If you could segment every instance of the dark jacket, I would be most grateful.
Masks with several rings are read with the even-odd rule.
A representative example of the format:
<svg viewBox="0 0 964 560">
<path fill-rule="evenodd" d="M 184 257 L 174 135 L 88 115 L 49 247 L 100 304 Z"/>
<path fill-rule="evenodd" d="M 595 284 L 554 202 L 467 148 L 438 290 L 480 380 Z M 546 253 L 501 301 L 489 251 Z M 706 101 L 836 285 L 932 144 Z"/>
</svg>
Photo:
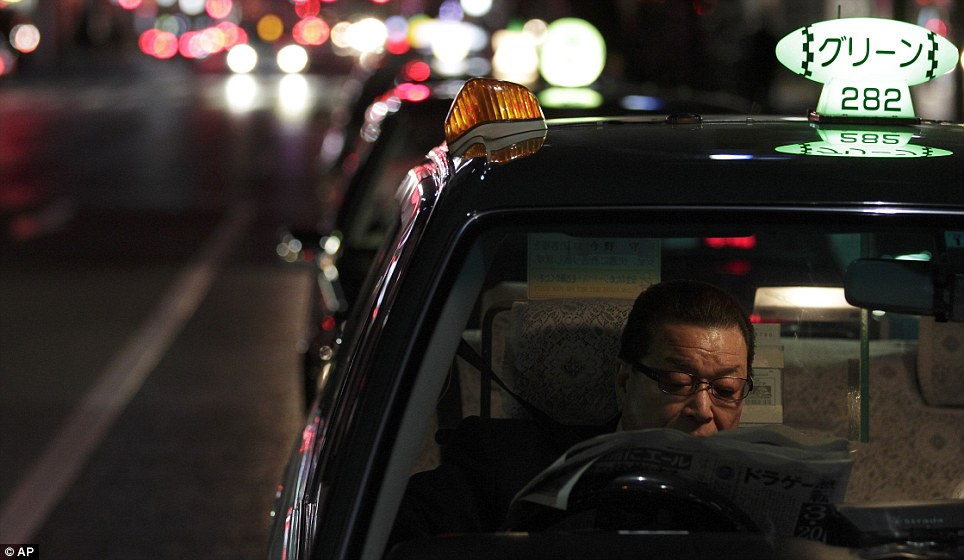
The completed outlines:
<svg viewBox="0 0 964 560">
<path fill-rule="evenodd" d="M 613 431 L 616 422 L 602 426 L 566 426 L 520 419 L 484 419 L 475 416 L 464 418 L 455 429 L 439 431 L 437 439 L 441 446 L 441 463 L 438 468 L 413 475 L 406 490 L 389 544 L 422 536 L 467 532 L 489 532 L 501 529 L 512 499 L 525 485 L 573 445 L 585 439 Z"/>
</svg>

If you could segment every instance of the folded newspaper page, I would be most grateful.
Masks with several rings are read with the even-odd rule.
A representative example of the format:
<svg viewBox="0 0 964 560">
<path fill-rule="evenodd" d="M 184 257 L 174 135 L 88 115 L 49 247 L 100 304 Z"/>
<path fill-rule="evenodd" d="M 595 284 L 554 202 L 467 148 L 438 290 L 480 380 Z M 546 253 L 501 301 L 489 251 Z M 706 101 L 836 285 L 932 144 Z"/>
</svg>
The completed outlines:
<svg viewBox="0 0 964 560">
<path fill-rule="evenodd" d="M 818 438 L 799 433 L 783 425 L 744 428 L 722 432 L 710 437 L 697 437 L 671 429 L 653 429 L 607 434 L 576 444 L 518 493 L 513 502 L 530 502 L 566 511 L 579 481 L 635 473 L 669 473 L 685 480 L 704 484 L 742 510 L 764 530 L 782 537 L 800 537 L 826 542 L 827 526 L 834 504 L 843 501 L 852 465 L 847 440 L 840 438 Z"/>
</svg>

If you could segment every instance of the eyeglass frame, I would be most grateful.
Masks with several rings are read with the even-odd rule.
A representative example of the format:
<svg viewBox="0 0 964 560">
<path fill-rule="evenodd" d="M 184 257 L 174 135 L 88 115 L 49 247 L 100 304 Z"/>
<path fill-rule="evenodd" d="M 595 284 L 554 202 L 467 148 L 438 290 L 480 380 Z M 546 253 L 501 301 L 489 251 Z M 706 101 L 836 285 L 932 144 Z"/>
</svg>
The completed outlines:
<svg viewBox="0 0 964 560">
<path fill-rule="evenodd" d="M 743 401 L 753 389 L 753 382 L 752 377 L 723 376 L 717 377 L 709 381 L 700 380 L 696 375 L 684 371 L 674 370 L 663 370 L 650 367 L 640 363 L 634 363 L 630 365 L 634 372 L 640 373 L 657 382 L 658 387 L 661 392 L 670 396 L 687 397 L 694 395 L 700 390 L 702 385 L 707 385 L 707 390 L 710 396 L 724 402 L 731 403 L 738 403 Z M 744 394 L 737 399 L 729 399 L 718 395 L 713 384 L 718 380 L 728 378 L 746 381 Z M 690 392 L 683 394 L 672 393 L 664 389 L 660 380 L 662 374 L 681 374 L 689 376 L 693 381 L 690 385 Z"/>
</svg>

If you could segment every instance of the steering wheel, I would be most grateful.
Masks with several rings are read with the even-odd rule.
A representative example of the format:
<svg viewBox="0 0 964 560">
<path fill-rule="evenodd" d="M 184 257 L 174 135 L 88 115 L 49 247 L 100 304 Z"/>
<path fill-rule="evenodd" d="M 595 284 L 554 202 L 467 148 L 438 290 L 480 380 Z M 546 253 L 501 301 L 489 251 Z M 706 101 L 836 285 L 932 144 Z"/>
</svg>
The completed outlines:
<svg viewBox="0 0 964 560">
<path fill-rule="evenodd" d="M 671 473 L 659 472 L 623 472 L 608 476 L 582 477 L 572 489 L 566 511 L 522 500 L 515 500 L 509 512 L 507 527 L 511 531 L 596 530 L 719 532 L 762 533 L 761 529 L 748 515 L 729 500 L 702 483 L 688 480 Z"/>
</svg>

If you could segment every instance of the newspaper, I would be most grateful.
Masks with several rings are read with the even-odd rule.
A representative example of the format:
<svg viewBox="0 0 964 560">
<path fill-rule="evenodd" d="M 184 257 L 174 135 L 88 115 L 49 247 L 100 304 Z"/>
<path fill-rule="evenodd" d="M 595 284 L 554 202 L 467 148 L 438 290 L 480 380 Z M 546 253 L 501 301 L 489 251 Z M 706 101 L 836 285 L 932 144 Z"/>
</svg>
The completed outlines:
<svg viewBox="0 0 964 560">
<path fill-rule="evenodd" d="M 722 432 L 710 437 L 696 437 L 677 430 L 657 429 L 610 433 L 588 440 L 574 446 L 521 490 L 513 500 L 513 508 L 522 509 L 529 507 L 516 502 L 529 502 L 565 511 L 571 500 L 593 490 L 579 481 L 608 480 L 621 474 L 670 473 L 685 480 L 704 484 L 742 510 L 764 531 L 782 537 L 798 537 L 827 542 L 827 530 L 834 504 L 843 501 L 852 465 L 847 440 L 839 438 L 817 438 L 800 433 L 784 426 L 777 425 L 745 428 Z"/>
</svg>

